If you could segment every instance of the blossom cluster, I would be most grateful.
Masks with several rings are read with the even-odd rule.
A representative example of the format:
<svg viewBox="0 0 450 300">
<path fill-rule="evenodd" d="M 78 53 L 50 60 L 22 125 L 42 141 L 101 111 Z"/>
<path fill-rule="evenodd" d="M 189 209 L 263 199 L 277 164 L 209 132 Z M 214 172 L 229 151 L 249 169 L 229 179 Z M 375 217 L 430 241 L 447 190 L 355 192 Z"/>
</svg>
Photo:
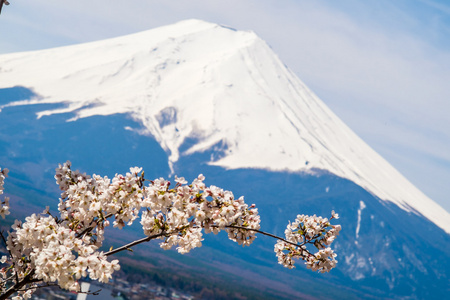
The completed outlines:
<svg viewBox="0 0 450 300">
<path fill-rule="evenodd" d="M 176 245 L 178 252 L 185 253 L 201 245 L 203 230 L 207 233 L 226 230 L 230 239 L 244 245 L 250 245 L 256 234 L 248 229 L 258 230 L 260 221 L 257 209 L 244 203 L 243 197 L 235 199 L 232 193 L 215 186 L 207 187 L 203 182 L 205 177 L 201 174 L 189 186 L 184 178 L 175 177 L 176 185 L 171 189 L 170 182 L 161 178 L 151 181 L 148 186 L 144 186 L 145 179 L 141 168 L 133 168 L 125 175 L 116 174 L 112 179 L 96 175 L 90 176 L 71 169 L 71 163 L 67 162 L 56 169 L 55 179 L 62 192 L 58 207 L 59 217 L 53 217 L 47 208 L 43 214 L 28 216 L 24 223 L 16 220 L 6 242 L 10 254 L 9 258 L 2 258 L 2 263 L 9 262 L 13 268 L 3 268 L 11 273 L 3 272 L 3 279 L 7 276 L 25 279 L 27 275 L 32 274 L 32 281 L 55 282 L 62 288 L 75 291 L 81 290 L 77 280 L 88 275 L 91 279 L 107 282 L 114 271 L 119 269 L 118 260 L 108 262 L 106 258 L 108 254 L 99 250 L 104 240 L 104 229 L 111 224 L 109 219 L 113 219 L 113 226 L 120 229 L 136 220 L 142 209 L 141 222 L 145 234 L 149 237 L 162 239 L 160 246 L 166 250 Z M 29 290 L 21 296 L 28 298 Z"/>
<path fill-rule="evenodd" d="M 216 233 L 224 229 L 228 232 L 229 238 L 243 245 L 248 245 L 255 239 L 255 233 L 247 229 L 259 229 L 260 220 L 257 209 L 253 206 L 248 207 L 243 198 L 235 199 L 232 192 L 213 186 L 207 187 L 204 183 L 205 176 L 199 175 L 189 186 L 184 178 L 175 177 L 176 185 L 171 189 L 170 182 L 161 178 L 150 181 L 149 186 L 144 186 L 144 178 L 141 168 L 131 168 L 129 173 L 125 175 L 117 175 L 111 180 L 106 177 L 95 175 L 91 177 L 70 169 L 70 162 L 58 167 L 55 177 L 62 191 L 59 207 L 61 217 L 70 229 L 89 236 L 94 241 L 96 246 L 100 246 L 104 238 L 104 227 L 109 225 L 109 216 L 114 218 L 113 227 L 122 228 L 126 225 L 131 225 L 142 209 L 141 222 L 145 235 L 162 239 L 161 248 L 168 249 L 176 245 L 179 253 L 187 253 L 193 248 L 201 246 L 203 228 L 206 234 L 212 232 Z M 224 228 L 227 226 L 233 226 L 246 228 Z"/>
<path fill-rule="evenodd" d="M 5 216 L 10 214 L 9 209 L 9 198 L 7 197 L 5 197 L 3 201 L 0 198 L 0 216 L 3 218 L 5 218 Z M 0 195 L 4 194 L 3 193 L 4 187 L 4 181 L 5 179 L 8 175 L 9 170 L 6 168 L 2 170 L 0 167 Z"/>
<path fill-rule="evenodd" d="M 108 282 L 114 272 L 120 268 L 118 260 L 107 261 L 107 257 L 137 244 L 155 239 L 161 239 L 160 247 L 167 249 L 174 247 L 182 254 L 202 245 L 204 233 L 217 233 L 223 230 L 227 232 L 230 239 L 244 246 L 250 245 L 259 233 L 274 236 L 260 231 L 260 217 L 254 204 L 249 206 L 245 202 L 243 197 L 235 198 L 232 192 L 224 190 L 216 186 L 205 186 L 205 177 L 201 174 L 189 184 L 184 178 L 174 177 L 175 183 L 172 187 L 170 181 L 161 178 L 150 181 L 144 178 L 143 168 L 133 167 L 126 175 L 116 174 L 112 179 L 96 175 L 90 176 L 72 169 L 69 161 L 57 168 L 55 178 L 61 192 L 58 208 L 59 216 L 53 216 L 48 208 L 41 214 L 34 214 L 26 218 L 24 223 L 16 220 L 6 240 L 6 245 L 9 255 L 2 257 L 0 263 L 10 265 L 0 269 L 0 299 L 12 291 L 17 292 L 14 299 L 29 299 L 37 283 L 56 283 L 62 288 L 74 291 L 80 291 L 79 279 L 88 276 L 93 280 Z M 308 267 L 314 270 L 329 271 L 336 263 L 332 250 L 324 247 L 331 243 L 339 232 L 340 226 L 331 226 L 327 219 L 301 215 L 286 230 L 286 239 L 280 238 L 275 247 L 279 262 L 290 269 L 293 265 L 293 258 L 304 258 Z M 112 226 L 121 229 L 139 218 L 146 238 L 131 243 L 107 252 L 101 250 L 105 236 L 105 227 Z M 7 198 L 1 205 L 2 218 L 9 213 Z M 308 243 L 314 244 L 320 251 L 312 255 L 305 247 Z M 3 183 L 8 170 L 0 171 L 0 194 L 3 193 Z M 332 218 L 338 218 L 334 211 Z"/>
<path fill-rule="evenodd" d="M 201 246 L 203 228 L 206 233 L 217 233 L 222 230 L 226 230 L 230 239 L 242 245 L 250 245 L 255 238 L 255 232 L 248 229 L 260 229 L 260 218 L 257 210 L 252 204 L 249 208 L 242 197 L 235 199 L 232 192 L 224 190 L 215 186 L 206 187 L 203 182 L 206 177 L 199 175 L 190 185 L 186 185 L 185 178 L 174 178 L 177 183 L 174 189 L 169 189 L 170 183 L 162 178 L 152 181 L 151 185 L 145 189 L 142 207 L 146 208 L 141 218 L 141 224 L 147 236 L 158 235 L 162 233 L 167 233 L 159 238 L 164 240 L 161 244 L 161 248 L 168 249 L 176 245 L 179 253 L 186 253 L 196 247 Z"/>
<path fill-rule="evenodd" d="M 304 260 L 308 268 L 314 271 L 318 271 L 322 273 L 328 272 L 337 265 L 337 260 L 334 258 L 337 256 L 329 246 L 335 239 L 341 229 L 341 225 L 331 225 L 328 219 L 316 216 L 298 215 L 296 219 L 293 223 L 289 223 L 285 231 L 286 240 L 277 240 L 274 250 L 279 263 L 288 268 L 294 268 L 294 259 L 300 259 Z M 308 243 L 314 245 L 319 251 L 314 254 L 307 250 Z M 338 214 L 332 211 L 330 220 L 339 218 Z"/>
<path fill-rule="evenodd" d="M 109 263 L 104 254 L 96 251 L 98 247 L 90 244 L 89 238 L 85 236 L 77 236 L 76 232 L 66 227 L 63 222 L 58 222 L 51 216 L 46 216 L 33 214 L 27 218 L 23 224 L 16 220 L 12 228 L 14 231 L 8 236 L 7 243 L 7 247 L 11 255 L 11 261 L 15 268 L 14 269 L 20 279 L 33 272 L 33 278 L 47 282 L 57 282 L 60 287 L 78 292 L 80 288 L 77 280 L 87 275 L 87 271 L 90 277 L 101 282 L 108 282 L 111 277 L 111 273 L 119 268 L 117 259 Z"/>
</svg>

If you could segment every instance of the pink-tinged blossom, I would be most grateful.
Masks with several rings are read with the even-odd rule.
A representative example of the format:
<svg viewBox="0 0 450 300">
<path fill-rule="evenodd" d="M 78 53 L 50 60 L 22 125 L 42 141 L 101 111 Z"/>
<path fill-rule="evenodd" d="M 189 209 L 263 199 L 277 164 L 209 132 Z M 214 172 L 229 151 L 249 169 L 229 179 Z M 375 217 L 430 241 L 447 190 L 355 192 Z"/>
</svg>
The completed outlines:
<svg viewBox="0 0 450 300">
<path fill-rule="evenodd" d="M 303 260 L 309 269 L 323 273 L 328 272 L 337 265 L 336 255 L 331 248 L 327 247 L 333 242 L 341 229 L 341 225 L 331 225 L 328 219 L 316 216 L 298 215 L 296 219 L 293 223 L 289 223 L 285 231 L 286 241 L 279 240 L 275 246 L 274 250 L 278 259 L 279 263 L 288 268 L 294 268 L 294 259 Z M 311 253 L 305 246 L 311 245 L 319 250 L 315 254 Z M 332 219 L 336 219 L 337 214 L 332 210 Z"/>
<path fill-rule="evenodd" d="M 132 224 L 139 217 L 144 234 L 150 239 L 160 238 L 160 247 L 164 249 L 176 248 L 179 253 L 184 254 L 195 248 L 202 246 L 203 234 L 215 233 L 225 230 L 230 240 L 246 247 L 253 242 L 260 229 L 260 216 L 254 204 L 248 206 L 242 197 L 236 199 L 232 192 L 213 185 L 208 186 L 204 183 L 205 177 L 201 174 L 188 185 L 184 178 L 175 176 L 175 187 L 171 187 L 170 182 L 162 178 L 156 179 L 145 185 L 142 168 L 134 167 L 124 175 L 116 174 L 112 179 L 95 174 L 91 176 L 71 169 L 71 163 L 67 162 L 57 168 L 55 178 L 61 192 L 61 197 L 58 205 L 59 217 L 50 216 L 49 207 L 40 215 L 34 214 L 26 218 L 24 223 L 16 220 L 6 241 L 6 246 L 11 255 L 1 257 L 0 263 L 12 266 L 0 273 L 1 277 L 23 280 L 28 274 L 32 274 L 32 279 L 50 283 L 55 281 L 61 288 L 73 291 L 80 291 L 78 280 L 88 276 L 93 280 L 108 282 L 112 277 L 113 272 L 120 269 L 119 260 L 107 261 L 108 254 L 101 250 L 105 236 L 104 228 L 110 225 L 110 218 L 114 227 L 121 228 Z M 275 250 L 279 263 L 288 268 L 294 268 L 294 259 L 302 259 L 311 270 L 322 272 L 327 272 L 336 266 L 335 254 L 329 247 L 341 230 L 341 225 L 331 225 L 328 219 L 315 216 L 298 215 L 294 223 L 289 223 L 285 231 L 285 239 L 279 238 L 275 246 Z M 31 282 L 24 291 L 17 294 L 13 299 L 29 299 L 35 286 Z M 9 199 L 5 198 L 1 203 L 0 214 L 3 218 L 9 213 Z M 0 170 L 0 195 L 3 194 L 3 186 L 8 170 Z M 313 245 L 319 250 L 314 254 L 305 248 L 309 244 Z M 331 219 L 337 219 L 338 215 L 333 210 Z M 2 294 L 6 291 L 6 285 L 0 285 Z"/>
<path fill-rule="evenodd" d="M 9 207 L 9 198 L 5 196 L 3 200 L 0 199 L 0 215 L 4 220 L 5 216 L 10 214 Z M 9 170 L 6 168 L 3 169 L 3 171 L 0 167 L 0 195 L 4 194 L 3 193 L 4 187 L 4 181 L 5 179 L 8 175 Z"/>
</svg>

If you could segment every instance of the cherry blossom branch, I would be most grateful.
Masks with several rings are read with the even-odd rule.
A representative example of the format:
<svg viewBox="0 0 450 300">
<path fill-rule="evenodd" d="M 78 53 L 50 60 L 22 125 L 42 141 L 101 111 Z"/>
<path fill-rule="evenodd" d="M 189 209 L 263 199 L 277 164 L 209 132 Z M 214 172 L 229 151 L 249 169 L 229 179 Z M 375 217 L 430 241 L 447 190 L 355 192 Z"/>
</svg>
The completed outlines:
<svg viewBox="0 0 450 300">
<path fill-rule="evenodd" d="M 231 225 L 228 225 L 224 227 L 226 228 L 230 228 L 239 229 L 256 232 L 273 238 L 279 240 L 283 241 L 294 246 L 299 247 L 300 247 L 307 243 L 306 242 L 302 244 L 297 244 L 286 240 L 280 237 L 270 233 L 256 229 L 247 228 L 247 227 Z M 212 227 L 218 227 L 220 226 L 215 225 L 212 225 Z"/>
<path fill-rule="evenodd" d="M 12 295 L 18 291 L 24 286 L 30 283 L 37 282 L 31 278 L 34 276 L 34 271 L 31 271 L 29 274 L 24 277 L 21 281 L 17 282 L 16 283 L 16 284 L 7 290 L 4 294 L 0 295 L 0 300 L 5 300 Z"/>
<path fill-rule="evenodd" d="M 38 285 L 34 286 L 25 288 L 26 289 L 21 289 L 17 291 L 21 292 L 24 292 L 28 290 L 32 290 L 40 288 L 51 287 L 58 286 L 59 288 L 58 284 L 54 283 L 56 284 L 52 284 Z M 37 280 L 36 282 L 38 282 Z"/>
<path fill-rule="evenodd" d="M 152 240 L 163 236 L 167 236 L 180 233 L 178 231 L 168 233 L 162 233 L 146 237 L 132 242 L 128 244 L 122 246 L 110 251 L 104 253 L 105 256 L 110 256 L 122 251 L 131 249 L 133 247 L 142 243 L 148 242 Z M 301 244 L 297 244 L 289 241 L 273 234 L 263 231 L 249 228 L 241 226 L 228 225 L 224 228 L 230 228 L 256 232 L 273 238 L 284 242 L 292 245 L 296 247 L 300 247 L 310 242 L 305 242 Z M 312 255 L 308 250 L 304 249 L 302 250 L 311 255 Z M 216 225 L 211 225 L 211 227 L 215 227 L 220 228 Z"/>
<path fill-rule="evenodd" d="M 94 220 L 92 220 L 88 227 L 87 227 L 82 231 L 81 232 L 76 234 L 76 235 L 78 238 L 83 236 L 83 235 L 92 231 L 98 224 L 98 219 Z M 102 218 L 105 219 L 105 220 L 113 216 L 111 213 L 107 215 Z M 91 226 L 94 224 L 95 224 L 95 226 Z"/>
<path fill-rule="evenodd" d="M 12 253 L 11 252 L 8 248 L 7 246 L 7 242 L 3 234 L 3 231 L 1 231 L 0 234 L 2 240 L 11 258 L 13 257 Z M 13 276 L 16 278 L 16 282 L 19 282 L 19 280 L 18 276 L 16 272 L 15 271 Z M 13 261 L 12 266 L 13 270 L 15 268 L 15 264 Z M 6 283 L 6 280 L 5 281 Z"/>
<path fill-rule="evenodd" d="M 270 233 L 255 229 L 251 229 L 246 227 L 231 225 L 227 225 L 229 226 L 225 226 L 225 228 L 229 228 L 240 229 L 244 230 L 253 231 L 273 238 L 294 246 L 300 248 L 310 242 L 305 241 L 305 242 L 300 244 L 294 243 L 285 239 Z M 302 247 L 302 250 L 310 255 L 312 255 L 307 249 L 303 249 Z"/>
<path fill-rule="evenodd" d="M 146 237 L 132 242 L 128 244 L 122 246 L 113 250 L 104 253 L 105 256 L 109 256 L 125 250 L 128 250 L 137 245 L 143 243 L 148 242 L 154 239 L 164 236 L 171 235 L 167 233 L 162 233 Z M 176 233 L 171 233 L 174 234 Z"/>
<path fill-rule="evenodd" d="M 16 221 L 12 227 L 13 231 L 7 238 L 0 234 L 9 252 L 9 257 L 3 256 L 0 263 L 10 263 L 9 269 L 0 269 L 1 276 L 7 279 L 0 284 L 1 292 L 0 300 L 5 299 L 17 292 L 15 299 L 30 298 L 36 282 L 57 283 L 62 289 L 80 292 L 79 279 L 89 276 L 93 280 L 108 282 L 111 278 L 113 272 L 120 269 L 118 260 L 107 261 L 107 257 L 151 240 L 162 238 L 161 247 L 166 250 L 176 246 L 179 253 L 183 254 L 202 246 L 203 234 L 227 230 L 229 239 L 241 245 L 248 246 L 253 242 L 257 233 L 277 239 L 274 250 L 280 264 L 288 268 L 294 268 L 294 259 L 302 259 L 311 270 L 322 272 L 327 272 L 336 266 L 335 254 L 329 247 L 341 229 L 339 225 L 332 226 L 327 218 L 299 215 L 293 223 L 289 223 L 285 231 L 285 238 L 260 230 L 260 217 L 254 204 L 248 206 L 242 197 L 236 199 L 231 192 L 215 186 L 206 186 L 203 182 L 205 177 L 201 174 L 188 185 L 186 179 L 175 176 L 175 187 L 170 188 L 170 182 L 161 178 L 149 181 L 145 178 L 141 168 L 130 168 L 130 172 L 125 175 L 118 174 L 112 179 L 95 175 L 90 176 L 70 169 L 72 165 L 68 162 L 57 167 L 55 178 L 62 192 L 58 208 L 60 216 L 52 216 L 47 207 L 43 215 L 34 214 L 26 218 L 25 222 Z M 121 229 L 139 218 L 146 237 L 137 240 L 107 252 L 100 251 L 104 238 L 104 228 L 110 225 L 109 217 L 113 220 L 113 226 Z M 0 214 L 2 218 L 9 213 L 9 205 L 6 198 L 0 207 Z M 3 194 L 3 183 L 8 171 L 0 169 L 0 194 Z M 319 250 L 316 254 L 306 248 L 306 244 L 311 244 Z M 330 220 L 339 218 L 333 211 Z M 5 290 L 9 283 L 13 286 Z M 146 181 L 151 183 L 145 186 Z"/>
</svg>

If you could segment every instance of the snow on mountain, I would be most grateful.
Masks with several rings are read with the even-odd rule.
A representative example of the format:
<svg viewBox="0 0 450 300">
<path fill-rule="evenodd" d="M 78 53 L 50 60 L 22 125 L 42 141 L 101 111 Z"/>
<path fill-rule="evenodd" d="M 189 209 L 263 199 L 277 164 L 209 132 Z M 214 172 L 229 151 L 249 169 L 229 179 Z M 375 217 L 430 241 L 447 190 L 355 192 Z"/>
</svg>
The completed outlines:
<svg viewBox="0 0 450 300">
<path fill-rule="evenodd" d="M 211 158 L 211 164 L 228 168 L 259 168 L 276 170 L 313 172 L 317 169 L 323 169 L 354 182 L 381 199 L 394 202 L 404 210 L 422 214 L 450 234 L 450 214 L 414 186 L 352 131 L 280 61 L 268 45 L 255 34 L 197 20 L 187 20 L 176 24 L 122 37 L 89 43 L 38 51 L 0 55 L 0 88 L 20 85 L 32 89 L 40 98 L 7 104 L 5 106 L 41 103 L 67 103 L 66 108 L 39 112 L 38 117 L 67 112 L 76 112 L 74 120 L 90 116 L 126 113 L 142 123 L 147 133 L 152 135 L 169 154 L 170 164 L 174 163 L 183 155 L 201 152 L 220 145 L 223 154 L 219 157 Z M 185 150 L 186 140 L 196 141 Z"/>
</svg>

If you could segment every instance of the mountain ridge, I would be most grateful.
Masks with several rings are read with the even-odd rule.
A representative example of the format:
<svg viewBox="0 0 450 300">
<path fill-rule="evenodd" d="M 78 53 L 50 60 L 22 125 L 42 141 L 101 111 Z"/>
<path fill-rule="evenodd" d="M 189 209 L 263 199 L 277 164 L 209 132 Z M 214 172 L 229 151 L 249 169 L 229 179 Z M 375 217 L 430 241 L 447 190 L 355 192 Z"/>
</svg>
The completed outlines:
<svg viewBox="0 0 450 300">
<path fill-rule="evenodd" d="M 281 282 L 289 285 L 298 291 L 324 299 L 363 299 L 397 298 L 412 299 L 445 298 L 449 267 L 448 252 L 450 236 L 422 216 L 406 212 L 392 202 L 382 201 L 351 181 L 335 175 L 325 170 L 313 170 L 314 172 L 278 172 L 260 169 L 228 169 L 208 164 L 212 157 L 220 156 L 221 143 L 204 152 L 182 155 L 173 166 L 175 173 L 189 179 L 196 178 L 200 172 L 205 175 L 207 184 L 214 184 L 231 191 L 237 196 L 244 195 L 247 203 L 255 203 L 261 215 L 263 230 L 282 236 L 288 219 L 293 221 L 298 213 L 328 216 L 332 209 L 340 213 L 339 223 L 343 229 L 333 246 L 338 255 L 338 267 L 328 274 L 316 274 L 299 265 L 297 271 L 287 270 L 276 263 L 272 241 L 259 236 L 249 250 L 227 240 L 226 235 L 205 237 L 204 246 L 189 254 L 201 261 L 208 257 L 214 267 L 215 262 L 234 265 L 234 276 L 242 277 L 241 269 L 250 270 L 274 280 L 274 272 L 281 271 L 276 277 Z M 143 126 L 125 114 L 85 117 L 71 123 L 66 120 L 76 117 L 75 112 L 56 114 L 37 119 L 36 112 L 64 108 L 65 104 L 37 104 L 32 105 L 5 107 L 1 113 L 0 134 L 0 162 L 10 170 L 6 188 L 11 197 L 11 225 L 15 218 L 22 219 L 30 214 L 43 209 L 45 205 L 55 208 L 60 191 L 54 181 L 54 169 L 56 165 L 68 159 L 83 172 L 110 176 L 127 171 L 130 166 L 142 166 L 148 179 L 169 175 L 168 155 L 154 138 L 136 133 Z M 32 90 L 17 88 L 0 89 L 0 104 L 6 98 L 11 100 L 30 99 L 33 95 Z M 150 260 L 154 258 L 154 251 L 142 245 Z M 319 290 L 323 284 L 334 286 L 330 291 Z M 136 224 L 136 235 L 142 237 L 142 229 Z M 127 237 L 124 242 L 131 241 L 132 237 L 123 232 Z M 116 238 L 119 233 L 113 231 L 111 238 Z M 180 150 L 191 147 L 189 143 Z M 162 125 L 168 122 L 160 118 Z M 206 268 L 199 272 L 209 273 Z M 187 272 L 183 267 L 179 272 Z"/>
<path fill-rule="evenodd" d="M 171 25 L 131 35 L 90 43 L 37 51 L 0 55 L 0 87 L 11 87 L 19 84 L 31 89 L 39 96 L 32 100 L 21 101 L 1 106 L 47 103 L 65 103 L 66 107 L 41 111 L 38 117 L 61 113 L 75 112 L 76 116 L 68 120 L 73 121 L 95 115 L 107 115 L 117 113 L 127 113 L 144 126 L 142 133 L 154 136 L 168 154 L 171 166 L 183 156 L 204 152 L 215 146 L 220 154 L 210 159 L 210 164 L 230 169 L 245 168 L 258 168 L 278 171 L 311 172 L 315 169 L 323 169 L 354 182 L 381 199 L 392 202 L 407 211 L 421 214 L 450 234 L 450 214 L 421 192 L 358 137 L 280 61 L 267 44 L 253 32 L 233 30 L 227 27 L 198 20 L 188 20 Z M 186 147 L 188 141 L 196 141 Z M 45 76 L 40 75 L 46 69 Z"/>
</svg>

